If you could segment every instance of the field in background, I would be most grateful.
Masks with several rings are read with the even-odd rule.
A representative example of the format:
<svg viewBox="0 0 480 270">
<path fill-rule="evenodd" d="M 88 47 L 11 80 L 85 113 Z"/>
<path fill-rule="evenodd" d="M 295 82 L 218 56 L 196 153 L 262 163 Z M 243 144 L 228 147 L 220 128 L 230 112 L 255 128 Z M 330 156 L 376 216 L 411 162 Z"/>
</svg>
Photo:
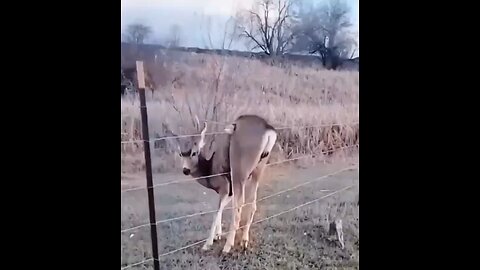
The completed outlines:
<svg viewBox="0 0 480 270">
<path fill-rule="evenodd" d="M 154 92 L 147 91 L 150 136 L 155 139 L 167 136 L 167 128 L 178 134 L 197 134 L 194 117 L 209 121 L 208 132 L 222 131 L 225 125 L 244 113 L 261 115 L 279 130 L 278 141 L 270 158 L 272 162 L 313 154 L 313 158 L 284 163 L 267 167 L 265 178 L 259 188 L 259 199 L 357 163 L 359 137 L 358 72 L 320 70 L 310 67 L 289 66 L 277 67 L 260 61 L 241 58 L 171 52 L 147 63 L 146 67 L 158 85 Z M 245 252 L 236 247 L 229 256 L 220 254 L 226 238 L 214 243 L 212 251 L 200 251 L 202 244 L 159 258 L 162 269 L 358 269 L 359 255 L 359 223 L 358 186 L 349 190 L 264 222 L 252 225 L 250 249 Z M 155 188 L 157 221 L 216 209 L 219 196 L 193 181 Z M 358 170 L 352 170 L 309 184 L 258 203 L 258 208 L 254 221 L 273 215 L 352 184 L 358 184 Z M 213 218 L 212 214 L 206 214 L 159 224 L 158 229 L 160 255 L 206 238 Z M 173 140 L 159 140 L 153 146 L 154 183 L 160 183 L 191 178 L 181 175 L 180 163 Z M 146 186 L 142 144 L 122 144 L 122 189 Z M 122 267 L 152 257 L 149 226 L 122 233 Z M 147 195 L 144 188 L 136 191 L 122 192 L 122 229 L 148 223 Z M 122 113 L 122 140 L 141 140 L 139 102 L 136 97 L 126 97 L 121 99 Z M 335 237 L 328 235 L 328 224 L 335 218 L 341 218 L 344 224 L 345 249 L 340 248 Z M 232 213 L 226 209 L 223 215 L 223 231 L 227 232 Z M 152 264 L 146 263 L 129 269 L 153 269 Z M 208 146 L 214 135 L 206 137 Z"/>
<path fill-rule="evenodd" d="M 235 57 L 227 57 L 179 52 L 169 52 L 147 63 L 147 68 L 157 85 L 155 92 L 147 92 L 150 138 L 160 138 L 166 135 L 167 128 L 178 134 L 198 134 L 193 117 L 197 116 L 201 121 L 209 120 L 227 124 L 242 114 L 257 114 L 266 118 L 275 127 L 314 126 L 307 128 L 281 129 L 271 162 L 308 154 L 315 154 L 319 156 L 326 152 L 330 153 L 338 148 L 358 144 L 358 96 L 359 72 L 321 70 L 311 67 L 288 66 L 280 67 L 269 65 L 261 61 Z M 122 114 L 122 140 L 136 140 L 141 139 L 139 103 L 138 98 L 126 98 L 121 100 Z M 175 146 L 171 140 L 158 141 L 155 145 L 153 165 L 156 172 L 166 172 L 178 169 L 179 162 L 175 153 Z M 122 172 L 129 173 L 140 171 L 144 169 L 142 144 L 122 144 Z M 209 123 L 208 132 L 223 130 L 225 124 Z M 341 126 L 318 127 L 318 125 L 340 124 Z"/>
</svg>

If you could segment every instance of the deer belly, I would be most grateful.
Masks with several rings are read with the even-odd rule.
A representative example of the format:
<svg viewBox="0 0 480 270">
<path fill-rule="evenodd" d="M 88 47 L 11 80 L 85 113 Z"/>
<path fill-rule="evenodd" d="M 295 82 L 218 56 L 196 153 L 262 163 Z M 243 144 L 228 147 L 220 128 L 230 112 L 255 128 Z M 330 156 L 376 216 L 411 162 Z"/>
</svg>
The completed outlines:
<svg viewBox="0 0 480 270">
<path fill-rule="evenodd" d="M 209 189 L 210 189 L 214 190 L 217 194 L 219 193 L 218 188 L 218 187 L 213 185 L 212 183 L 212 179 L 210 178 L 205 178 L 203 179 L 197 179 L 197 182 L 203 186 Z"/>
</svg>

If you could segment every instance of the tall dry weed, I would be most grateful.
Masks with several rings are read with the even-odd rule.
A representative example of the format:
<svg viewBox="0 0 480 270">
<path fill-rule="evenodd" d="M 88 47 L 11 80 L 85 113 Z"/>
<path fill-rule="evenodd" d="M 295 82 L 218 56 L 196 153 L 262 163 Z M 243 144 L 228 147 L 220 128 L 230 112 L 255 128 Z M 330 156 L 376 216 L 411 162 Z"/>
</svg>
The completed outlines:
<svg viewBox="0 0 480 270">
<path fill-rule="evenodd" d="M 359 94 L 358 86 L 359 80 L 359 72 L 320 70 L 295 66 L 281 68 L 265 64 L 259 61 L 241 58 L 183 53 L 178 55 L 167 54 L 155 62 L 148 63 L 147 67 L 157 82 L 158 87 L 152 95 L 147 93 L 150 138 L 160 138 L 166 135 L 166 129 L 170 128 L 177 134 L 194 134 L 198 132 L 195 128 L 194 115 L 198 116 L 201 120 L 210 120 L 209 131 L 222 131 L 224 126 L 242 114 L 257 114 L 265 118 L 276 127 L 292 127 L 279 130 L 279 134 L 274 161 L 306 154 L 319 154 L 347 146 L 358 144 Z M 140 139 L 140 118 L 138 97 L 133 99 L 121 99 L 123 140 L 133 140 Z M 155 171 L 167 171 L 178 168 L 179 164 L 173 142 L 167 140 L 156 142 L 153 146 L 153 164 Z M 123 144 L 122 149 L 122 170 L 127 171 L 143 170 L 142 144 Z"/>
</svg>

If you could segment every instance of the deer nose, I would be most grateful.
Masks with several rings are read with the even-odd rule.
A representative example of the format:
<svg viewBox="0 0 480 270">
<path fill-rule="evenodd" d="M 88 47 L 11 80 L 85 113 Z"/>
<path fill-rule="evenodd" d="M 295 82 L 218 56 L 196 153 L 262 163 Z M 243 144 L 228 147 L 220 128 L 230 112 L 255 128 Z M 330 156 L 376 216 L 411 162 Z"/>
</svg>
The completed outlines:
<svg viewBox="0 0 480 270">
<path fill-rule="evenodd" d="M 183 168 L 183 171 L 184 175 L 189 175 L 190 173 L 190 169 L 186 168 Z"/>
</svg>

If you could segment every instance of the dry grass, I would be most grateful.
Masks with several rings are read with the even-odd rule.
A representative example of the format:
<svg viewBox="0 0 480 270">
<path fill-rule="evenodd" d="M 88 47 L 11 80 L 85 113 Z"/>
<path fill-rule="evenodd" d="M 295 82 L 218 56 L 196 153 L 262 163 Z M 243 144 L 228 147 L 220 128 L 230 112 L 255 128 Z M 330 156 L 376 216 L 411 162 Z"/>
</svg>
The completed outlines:
<svg viewBox="0 0 480 270">
<path fill-rule="evenodd" d="M 358 72 L 339 72 L 294 66 L 282 68 L 268 65 L 259 61 L 241 58 L 171 52 L 162 57 L 162 61 L 148 63 L 147 67 L 158 85 L 153 95 L 147 91 L 150 136 L 154 138 L 165 136 L 165 125 L 178 134 L 192 134 L 197 132 L 193 124 L 193 114 L 202 119 L 228 123 L 242 114 L 257 114 L 264 117 L 276 127 L 295 126 L 312 126 L 342 124 L 342 126 L 328 127 L 294 128 L 280 131 L 275 155 L 277 160 L 308 154 L 326 152 L 344 146 L 358 143 L 358 124 L 352 124 L 358 121 Z M 122 99 L 122 131 L 124 140 L 140 139 L 140 116 L 138 99 Z M 158 142 L 153 152 L 155 157 L 153 163 L 155 172 L 164 172 L 179 168 L 172 143 Z M 122 150 L 122 170 L 127 173 L 143 170 L 142 145 L 123 145 Z M 224 125 L 210 123 L 209 132 L 222 130 Z"/>
<path fill-rule="evenodd" d="M 274 162 L 307 154 L 315 154 L 315 159 L 305 159 L 298 162 L 267 167 L 267 173 L 259 188 L 259 199 L 350 165 L 350 156 L 358 151 L 337 151 L 327 157 L 319 153 L 359 143 L 358 123 L 358 72 L 336 72 L 296 66 L 278 68 L 255 60 L 239 58 L 171 52 L 155 63 L 148 63 L 147 67 L 158 84 L 155 93 L 147 92 L 150 136 L 155 139 L 165 136 L 167 126 L 178 134 L 197 134 L 192 116 L 197 115 L 200 119 L 228 123 L 241 114 L 257 114 L 263 116 L 276 127 L 295 126 L 317 126 L 309 128 L 281 129 L 279 133 L 278 142 L 270 161 Z M 251 247 L 246 253 L 237 249 L 227 256 L 219 254 L 226 240 L 214 243 L 213 250 L 206 252 L 200 250 L 201 244 L 160 258 L 161 269 L 358 269 L 359 253 L 358 204 L 358 187 L 256 225 L 251 227 Z M 157 220 L 165 219 L 216 209 L 218 196 L 194 181 L 184 183 L 164 186 L 155 189 Z M 254 221 L 276 214 L 326 194 L 325 190 L 335 190 L 358 182 L 358 170 L 343 173 L 260 202 Z M 160 254 L 206 238 L 213 216 L 209 214 L 160 224 L 158 228 Z M 159 183 L 188 178 L 179 174 L 180 162 L 173 143 L 163 140 L 155 144 L 153 154 L 154 182 Z M 122 188 L 145 186 L 143 154 L 142 145 L 127 144 L 122 146 Z M 151 243 L 149 226 L 122 234 L 122 267 L 151 257 Z M 143 190 L 122 193 L 122 229 L 148 223 L 147 193 Z M 123 141 L 140 139 L 140 116 L 138 99 L 125 98 L 121 100 Z M 342 218 L 345 235 L 345 249 L 341 249 L 336 241 L 329 236 L 327 218 Z M 227 231 L 231 216 L 227 209 L 223 216 L 223 231 Z M 210 123 L 208 132 L 223 130 L 224 124 Z M 153 269 L 151 262 L 131 269 Z M 342 124 L 340 126 L 318 127 L 318 125 Z"/>
</svg>

